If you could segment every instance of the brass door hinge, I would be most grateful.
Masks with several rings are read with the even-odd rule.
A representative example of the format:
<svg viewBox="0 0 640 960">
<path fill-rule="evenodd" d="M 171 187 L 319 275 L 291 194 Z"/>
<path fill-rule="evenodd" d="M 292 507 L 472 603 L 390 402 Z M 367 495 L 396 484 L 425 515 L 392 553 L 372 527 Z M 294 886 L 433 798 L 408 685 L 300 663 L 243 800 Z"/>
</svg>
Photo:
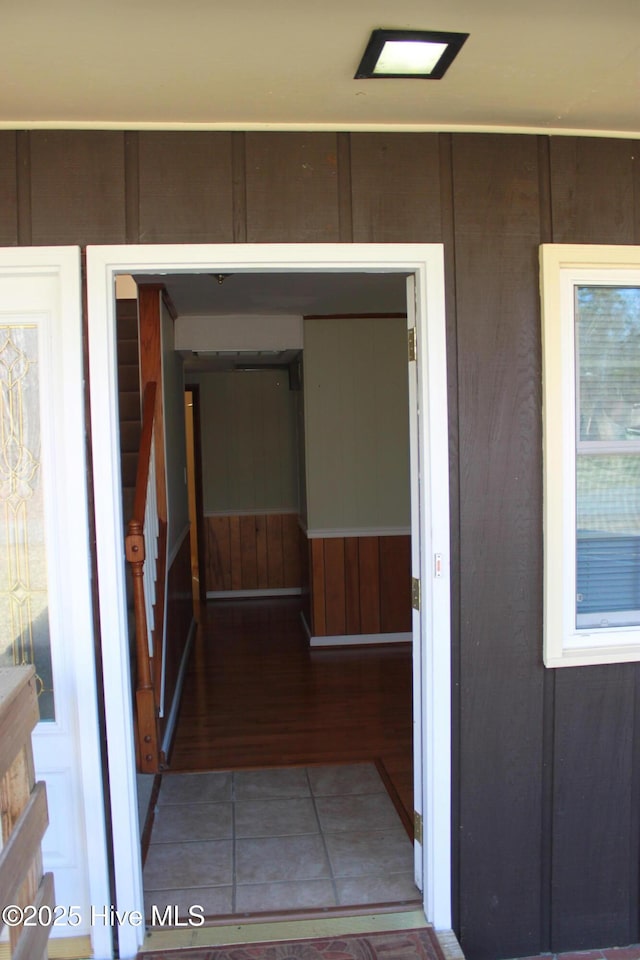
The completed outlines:
<svg viewBox="0 0 640 960">
<path fill-rule="evenodd" d="M 421 845 L 423 844 L 423 818 L 421 814 L 414 810 L 414 842 L 415 842 Z"/>
<path fill-rule="evenodd" d="M 417 328 L 413 327 L 408 330 L 408 356 L 409 362 L 416 360 L 417 356 L 416 329 Z"/>
<path fill-rule="evenodd" d="M 412 608 L 418 611 L 420 610 L 421 594 L 421 587 L 420 580 L 416 578 L 412 578 L 411 585 L 411 596 Z"/>
</svg>

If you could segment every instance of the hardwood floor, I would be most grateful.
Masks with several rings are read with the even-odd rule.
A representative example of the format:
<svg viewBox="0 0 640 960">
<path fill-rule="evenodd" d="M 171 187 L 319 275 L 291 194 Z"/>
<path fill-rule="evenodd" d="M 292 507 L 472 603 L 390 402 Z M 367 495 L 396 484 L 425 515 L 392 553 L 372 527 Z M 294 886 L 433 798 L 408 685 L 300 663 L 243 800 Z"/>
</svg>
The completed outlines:
<svg viewBox="0 0 640 960">
<path fill-rule="evenodd" d="M 170 771 L 225 770 L 324 763 L 376 761 L 410 831 L 413 817 L 412 730 L 412 669 L 410 645 L 311 651 L 300 621 L 301 603 L 294 599 L 211 602 L 203 607 L 188 669 L 170 764 Z"/>
</svg>

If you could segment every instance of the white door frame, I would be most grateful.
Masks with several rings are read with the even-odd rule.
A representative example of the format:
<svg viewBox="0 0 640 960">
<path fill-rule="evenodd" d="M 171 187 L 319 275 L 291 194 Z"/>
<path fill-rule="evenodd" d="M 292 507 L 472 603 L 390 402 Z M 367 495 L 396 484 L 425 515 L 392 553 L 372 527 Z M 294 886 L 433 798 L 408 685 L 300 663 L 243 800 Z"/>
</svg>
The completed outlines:
<svg viewBox="0 0 640 960">
<path fill-rule="evenodd" d="M 37 328 L 43 497 L 45 510 L 48 603 L 55 709 L 55 720 L 38 722 L 32 736 L 36 777 L 47 783 L 50 825 L 42 843 L 45 870 L 53 871 L 59 924 L 52 931 L 53 937 L 90 937 L 95 958 L 111 957 L 112 933 L 110 926 L 92 923 L 92 906 L 109 902 L 109 884 L 93 627 L 86 466 L 80 247 L 21 247 L 0 249 L 0 318 L 7 323 L 28 323 Z"/>
<path fill-rule="evenodd" d="M 419 643 L 421 692 L 421 717 L 416 718 L 422 743 L 423 889 L 425 916 L 438 929 L 451 929 L 451 829 L 450 608 L 448 446 L 443 246 L 439 244 L 326 244 L 123 245 L 87 247 L 89 355 L 95 508 L 101 630 L 105 652 L 103 667 L 117 910 L 144 912 L 137 809 L 135 763 L 125 600 L 123 522 L 121 506 L 115 314 L 115 279 L 119 274 L 348 272 L 413 274 L 415 278 L 417 346 L 417 411 L 419 462 L 411 462 L 419 478 L 422 603 Z M 120 957 L 134 957 L 144 935 L 144 926 L 136 924 L 135 918 L 118 926 Z"/>
</svg>

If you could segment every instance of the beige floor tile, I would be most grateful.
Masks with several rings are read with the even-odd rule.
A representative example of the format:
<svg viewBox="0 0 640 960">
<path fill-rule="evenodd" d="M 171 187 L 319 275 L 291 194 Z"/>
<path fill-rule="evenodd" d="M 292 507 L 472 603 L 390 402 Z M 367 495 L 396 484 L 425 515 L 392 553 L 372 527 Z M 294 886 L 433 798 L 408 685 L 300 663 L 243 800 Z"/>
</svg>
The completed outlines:
<svg viewBox="0 0 640 960">
<path fill-rule="evenodd" d="M 232 778 L 230 772 L 208 772 L 210 773 L 163 774 L 158 800 L 159 805 L 167 804 L 230 801 Z"/>
<path fill-rule="evenodd" d="M 400 823 L 399 816 L 388 794 L 384 792 L 375 794 L 344 796 L 340 797 L 317 797 L 316 804 L 322 832 L 363 832 L 392 828 Z"/>
<path fill-rule="evenodd" d="M 335 796 L 357 794 L 382 793 L 385 789 L 374 763 L 364 764 L 353 764 L 310 767 L 308 773 L 313 795 L 317 797 L 322 796 Z"/>
<path fill-rule="evenodd" d="M 390 873 L 412 872 L 413 868 L 413 847 L 402 827 L 398 826 L 395 830 L 363 833 L 350 833 L 346 832 L 327 834 L 325 840 L 334 877 L 360 877 L 364 876 L 385 877 Z"/>
<path fill-rule="evenodd" d="M 231 803 L 186 803 L 182 804 L 166 804 L 158 808 L 155 818 L 152 833 L 152 843 L 159 843 L 204 840 L 231 839 L 233 835 L 233 819 Z"/>
<path fill-rule="evenodd" d="M 307 797 L 311 795 L 305 768 L 292 767 L 286 768 L 234 772 L 234 779 L 235 799 L 240 800 Z"/>
<path fill-rule="evenodd" d="M 179 920 L 188 922 L 191 915 L 194 921 L 189 925 L 197 927 L 197 919 L 201 916 L 209 917 L 219 915 L 231 914 L 233 909 L 233 887 L 229 885 L 212 887 L 197 887 L 178 889 L 167 891 L 154 891 L 148 894 L 145 898 L 146 913 L 152 925 L 167 926 L 161 921 L 167 917 L 166 910 L 168 906 L 175 908 L 178 912 Z"/>
<path fill-rule="evenodd" d="M 233 843 L 227 840 L 180 843 L 150 844 L 143 875 L 145 891 L 163 890 L 228 884 L 232 882 L 233 852 Z"/>
<path fill-rule="evenodd" d="M 277 837 L 302 834 L 319 834 L 319 824 L 311 798 L 239 801 L 235 805 L 235 829 L 237 838 L 260 837 Z"/>
<path fill-rule="evenodd" d="M 390 902 L 398 903 L 413 902 L 421 902 L 421 893 L 415 885 L 413 873 L 390 874 L 383 878 L 379 877 L 353 877 L 335 880 L 339 905 L 344 906 L 385 903 Z"/>
<path fill-rule="evenodd" d="M 238 885 L 236 892 L 236 913 L 244 913 L 307 909 L 311 906 L 315 909 L 337 906 L 336 898 L 332 882 L 328 880 L 309 880 L 305 881 L 285 882 L 262 884 Z"/>
<path fill-rule="evenodd" d="M 236 882 L 239 884 L 302 880 L 329 878 L 330 873 L 323 842 L 320 836 L 310 836 L 246 839 L 236 840 Z"/>
</svg>

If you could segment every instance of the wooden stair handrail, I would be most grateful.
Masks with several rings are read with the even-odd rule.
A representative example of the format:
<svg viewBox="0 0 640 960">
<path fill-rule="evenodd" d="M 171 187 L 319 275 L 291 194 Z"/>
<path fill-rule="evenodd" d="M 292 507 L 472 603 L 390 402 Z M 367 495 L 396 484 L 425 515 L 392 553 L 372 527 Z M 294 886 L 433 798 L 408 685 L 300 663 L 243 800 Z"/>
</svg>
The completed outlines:
<svg viewBox="0 0 640 960">
<path fill-rule="evenodd" d="M 142 408 L 142 427 L 134 497 L 133 516 L 127 526 L 127 534 L 125 538 L 125 554 L 132 573 L 135 626 L 135 640 L 137 671 L 136 700 L 137 729 L 139 744 L 138 754 L 141 772 L 156 772 L 159 754 L 158 729 L 154 687 L 149 652 L 148 627 L 144 584 L 145 544 L 144 529 L 150 466 L 153 449 L 157 386 L 156 382 L 150 382 L 145 387 Z"/>
</svg>

